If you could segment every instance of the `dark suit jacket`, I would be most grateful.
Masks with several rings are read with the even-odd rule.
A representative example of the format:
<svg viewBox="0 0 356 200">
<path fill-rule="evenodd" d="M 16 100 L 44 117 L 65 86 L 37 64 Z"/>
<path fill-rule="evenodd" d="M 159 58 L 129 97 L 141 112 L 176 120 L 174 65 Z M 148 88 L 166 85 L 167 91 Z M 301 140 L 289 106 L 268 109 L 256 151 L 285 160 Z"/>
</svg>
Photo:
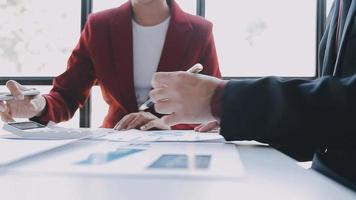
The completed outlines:
<svg viewBox="0 0 356 200">
<path fill-rule="evenodd" d="M 335 39 L 338 9 L 335 5 L 330 14 L 326 30 L 321 42 L 319 59 L 322 67 L 323 76 L 315 80 L 286 80 L 275 77 L 270 77 L 254 80 L 229 81 L 222 100 L 221 132 L 227 140 L 256 140 L 274 145 L 281 148 L 287 148 L 295 154 L 304 157 L 315 151 L 318 165 L 313 165 L 319 170 L 351 185 L 356 182 L 356 22 L 355 18 L 356 0 L 352 1 L 342 34 L 340 50 L 336 50 Z"/>
<path fill-rule="evenodd" d="M 84 105 L 92 87 L 96 83 L 100 85 L 104 100 L 109 105 L 109 109 L 102 126 L 105 127 L 112 127 L 126 114 L 139 111 L 135 95 L 133 72 L 132 20 L 132 11 L 130 1 L 119 7 L 94 14 L 93 13 L 90 17 L 81 36 L 80 40 L 69 59 L 67 70 L 53 81 L 53 88 L 50 93 L 46 96 L 47 104 L 46 111 L 38 118 L 32 119 L 47 125 L 49 120 L 56 122 L 60 122 L 70 119 L 78 108 Z M 206 20 L 200 17 L 188 14 L 182 11 L 173 0 L 169 1 L 171 12 L 171 18 L 159 64 L 157 71 L 184 71 L 195 64 L 200 63 L 205 67 L 202 73 L 214 76 L 220 77 L 220 73 L 218 63 L 212 32 L 212 24 Z M 184 129 L 190 127 L 177 125 L 175 128 Z"/>
</svg>

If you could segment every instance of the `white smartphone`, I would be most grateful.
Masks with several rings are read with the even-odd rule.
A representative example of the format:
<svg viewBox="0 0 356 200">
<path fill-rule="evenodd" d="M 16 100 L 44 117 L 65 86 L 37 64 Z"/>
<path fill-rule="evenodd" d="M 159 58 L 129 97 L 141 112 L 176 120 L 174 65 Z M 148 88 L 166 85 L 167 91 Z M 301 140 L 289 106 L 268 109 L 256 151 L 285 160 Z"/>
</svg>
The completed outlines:
<svg viewBox="0 0 356 200">
<path fill-rule="evenodd" d="M 13 95 L 9 92 L 0 92 L 0 101 L 7 101 L 12 100 L 14 99 Z M 36 89 L 33 88 L 23 91 L 23 95 L 26 96 L 35 96 L 40 94 L 40 91 Z"/>
<path fill-rule="evenodd" d="M 54 126 L 46 126 L 33 121 L 26 121 L 24 122 L 16 122 L 4 123 L 3 129 L 14 134 L 23 138 L 29 139 L 46 140 L 53 140 L 74 139 L 78 139 L 90 137 L 94 134 L 88 129 L 80 128 L 76 129 L 72 128 L 66 128 Z"/>
</svg>

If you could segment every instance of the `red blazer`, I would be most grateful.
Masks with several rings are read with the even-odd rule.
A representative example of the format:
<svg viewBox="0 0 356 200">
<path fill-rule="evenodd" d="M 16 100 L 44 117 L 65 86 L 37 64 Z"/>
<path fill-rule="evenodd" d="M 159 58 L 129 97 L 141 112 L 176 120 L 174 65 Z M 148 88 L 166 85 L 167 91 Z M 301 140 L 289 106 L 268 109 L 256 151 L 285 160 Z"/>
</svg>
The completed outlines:
<svg viewBox="0 0 356 200">
<path fill-rule="evenodd" d="M 46 96 L 47 104 L 45 111 L 40 117 L 33 118 L 33 120 L 46 124 L 50 121 L 59 122 L 69 120 L 74 114 L 77 109 L 85 104 L 86 100 L 90 94 L 91 89 L 97 82 L 101 88 L 104 99 L 109 106 L 107 114 L 103 122 L 102 127 L 112 128 L 124 116 L 130 113 L 139 111 L 135 94 L 133 74 L 132 17 L 132 11 L 130 1 L 119 7 L 93 14 L 89 18 L 87 23 L 81 35 L 80 40 L 69 59 L 67 70 L 54 80 L 51 92 Z M 183 71 L 197 63 L 201 63 L 205 67 L 203 73 L 209 75 L 220 77 L 218 62 L 212 32 L 212 24 L 200 17 L 191 15 L 183 12 L 177 4 L 173 0 L 170 2 L 171 12 L 171 18 L 165 42 L 157 71 Z M 188 126 L 176 126 L 177 129 L 186 129 Z"/>
</svg>

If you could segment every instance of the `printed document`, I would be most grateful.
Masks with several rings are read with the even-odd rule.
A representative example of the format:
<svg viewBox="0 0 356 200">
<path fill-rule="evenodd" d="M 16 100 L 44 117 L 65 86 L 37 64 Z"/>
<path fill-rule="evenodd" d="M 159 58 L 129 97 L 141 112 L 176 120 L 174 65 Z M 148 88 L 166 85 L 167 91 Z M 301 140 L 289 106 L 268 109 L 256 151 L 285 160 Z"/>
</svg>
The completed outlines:
<svg viewBox="0 0 356 200">
<path fill-rule="evenodd" d="M 173 130 L 151 131 L 142 131 L 133 129 L 133 130 L 124 131 L 120 131 L 108 130 L 106 136 L 102 137 L 102 139 L 106 139 L 110 141 L 127 142 L 139 141 L 150 142 L 206 142 L 210 141 L 223 142 L 225 141 L 221 135 L 217 133 L 199 133 L 192 130 Z"/>
<path fill-rule="evenodd" d="M 140 143 L 120 142 L 100 142 L 100 143 L 80 149 L 70 150 L 67 153 L 63 152 L 62 154 L 51 157 L 36 163 L 32 163 L 13 169 L 16 172 L 24 172 L 46 174 L 44 173 L 63 175 L 85 175 L 108 176 L 112 177 L 117 176 L 130 176 L 143 178 L 148 177 L 183 178 L 201 178 L 224 179 L 241 179 L 244 175 L 244 170 L 239 155 L 237 147 L 233 144 L 219 143 L 196 143 L 188 142 L 180 143 L 144 142 Z"/>
</svg>

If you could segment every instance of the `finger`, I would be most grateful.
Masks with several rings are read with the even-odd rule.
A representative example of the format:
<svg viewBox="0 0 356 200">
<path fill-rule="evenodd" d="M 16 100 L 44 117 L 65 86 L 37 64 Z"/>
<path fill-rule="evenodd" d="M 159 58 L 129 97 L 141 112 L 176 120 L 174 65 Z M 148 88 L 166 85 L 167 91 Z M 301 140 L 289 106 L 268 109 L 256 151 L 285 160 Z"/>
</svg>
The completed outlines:
<svg viewBox="0 0 356 200">
<path fill-rule="evenodd" d="M 171 126 L 178 124 L 184 120 L 177 114 L 173 113 L 173 114 L 163 116 L 161 119 L 164 125 Z"/>
<path fill-rule="evenodd" d="M 147 122 L 148 120 L 146 119 L 141 115 L 137 117 L 128 124 L 127 129 L 132 129 L 137 128 L 139 127 L 145 123 L 145 121 Z"/>
<path fill-rule="evenodd" d="M 120 122 L 120 120 L 114 127 L 113 129 L 115 130 L 119 130 L 118 129 Z"/>
<path fill-rule="evenodd" d="M 24 91 L 25 90 L 30 90 L 28 88 L 22 85 L 16 81 L 12 80 L 10 80 L 6 82 L 11 82 L 17 86 L 20 90 Z M 32 89 L 34 89 L 33 87 Z"/>
<path fill-rule="evenodd" d="M 131 114 L 127 114 L 129 115 L 126 115 L 118 122 L 114 128 L 116 130 L 117 130 L 121 127 L 121 123 L 127 119 L 127 118 L 131 116 Z"/>
<path fill-rule="evenodd" d="M 218 132 L 220 127 L 220 124 L 217 122 L 213 122 L 211 123 L 210 123 L 208 127 L 207 126 L 205 130 L 203 127 L 201 131 L 204 132 Z"/>
<path fill-rule="evenodd" d="M 14 120 L 9 112 L 1 112 L 0 115 L 1 113 L 1 117 L 2 121 L 7 122 L 12 122 L 16 121 Z"/>
<path fill-rule="evenodd" d="M 209 123 L 205 125 L 198 129 L 198 132 L 208 132 L 213 130 L 217 128 L 218 126 L 218 124 L 214 122 L 213 123 Z"/>
<path fill-rule="evenodd" d="M 172 92 L 169 88 L 165 87 L 161 88 L 154 89 L 149 92 L 149 96 L 151 100 L 155 103 L 159 101 L 164 101 L 173 97 Z"/>
<path fill-rule="evenodd" d="M 153 120 L 149 121 L 149 122 L 145 124 L 140 127 L 140 130 L 146 131 L 151 129 L 157 127 L 157 121 L 159 120 Z"/>
<path fill-rule="evenodd" d="M 22 100 L 24 99 L 24 96 L 21 89 L 25 88 L 15 81 L 11 80 L 9 80 L 8 82 L 7 80 L 6 86 L 9 90 L 12 95 L 13 95 L 15 99 Z"/>
<path fill-rule="evenodd" d="M 117 125 L 113 128 L 116 130 L 122 129 L 121 128 L 121 126 L 122 122 L 126 121 L 128 118 L 132 116 L 132 114 L 129 114 L 125 116 L 116 124 Z"/>
<path fill-rule="evenodd" d="M 4 102 L 0 101 L 0 112 L 5 112 L 6 110 L 6 104 L 5 106 Z"/>
<path fill-rule="evenodd" d="M 130 115 L 126 118 L 126 119 L 121 122 L 118 128 L 118 130 L 127 130 L 127 128 L 128 124 L 138 116 L 132 114 Z"/>
<path fill-rule="evenodd" d="M 197 126 L 194 128 L 194 131 L 199 132 L 198 130 L 204 126 L 204 124 L 201 124 Z"/>
<path fill-rule="evenodd" d="M 158 72 L 154 74 L 152 78 L 151 84 L 153 88 L 167 87 L 171 81 L 172 75 L 175 72 Z"/>
<path fill-rule="evenodd" d="M 10 122 L 14 121 L 14 120 L 7 105 L 2 102 L 0 102 L 0 105 L 1 103 L 3 109 L 2 109 L 1 113 L 0 111 L 2 121 L 6 122 Z"/>
</svg>

